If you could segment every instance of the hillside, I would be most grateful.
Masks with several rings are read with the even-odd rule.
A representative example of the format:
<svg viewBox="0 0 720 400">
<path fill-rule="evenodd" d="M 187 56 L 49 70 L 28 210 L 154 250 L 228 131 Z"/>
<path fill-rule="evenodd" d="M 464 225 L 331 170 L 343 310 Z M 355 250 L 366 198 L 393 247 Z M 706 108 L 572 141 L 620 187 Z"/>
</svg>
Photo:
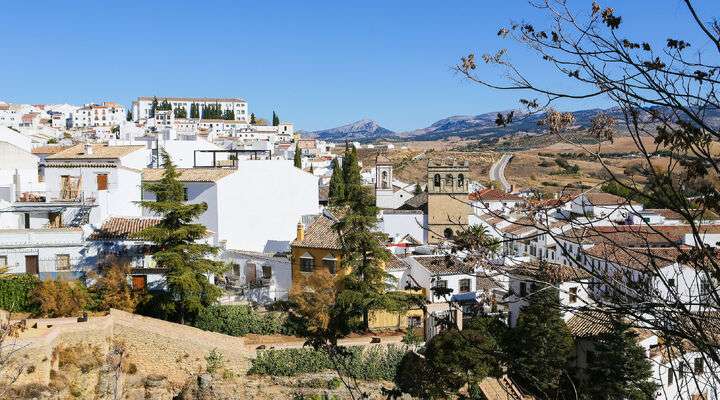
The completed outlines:
<svg viewBox="0 0 720 400">
<path fill-rule="evenodd" d="M 379 125 L 376 121 L 369 119 L 364 119 L 338 127 L 334 128 L 310 132 L 309 135 L 323 140 L 332 141 L 342 141 L 347 140 L 365 142 L 388 138 L 396 136 L 394 132 Z"/>
</svg>

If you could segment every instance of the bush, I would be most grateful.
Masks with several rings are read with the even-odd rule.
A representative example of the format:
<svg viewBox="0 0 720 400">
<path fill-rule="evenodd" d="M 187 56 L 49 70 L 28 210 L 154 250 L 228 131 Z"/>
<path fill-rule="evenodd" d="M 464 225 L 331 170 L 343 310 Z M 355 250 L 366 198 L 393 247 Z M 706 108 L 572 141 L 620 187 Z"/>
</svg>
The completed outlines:
<svg viewBox="0 0 720 400">
<path fill-rule="evenodd" d="M 233 336 L 243 336 L 251 333 L 263 335 L 285 333 L 287 329 L 284 329 L 287 318 L 284 313 L 277 312 L 259 313 L 250 306 L 242 305 L 214 305 L 201 310 L 194 322 L 194 326 L 200 329 L 221 333 Z"/>
<path fill-rule="evenodd" d="M 66 281 L 50 280 L 42 282 L 33 289 L 32 294 L 32 302 L 38 307 L 36 313 L 37 315 L 54 318 L 59 317 L 63 317 L 78 316 L 89 302 L 89 296 L 86 287 L 77 281 L 70 282 Z"/>
<path fill-rule="evenodd" d="M 223 368 L 225 364 L 223 354 L 216 349 L 212 349 L 205 358 L 206 362 L 206 369 L 208 373 L 213 373 Z"/>
<path fill-rule="evenodd" d="M 33 312 L 34 310 L 31 299 L 31 294 L 40 282 L 37 276 L 25 274 L 19 274 L 17 275 L 10 275 L 0 278 L 0 309 L 7 310 L 13 312 Z"/>
<path fill-rule="evenodd" d="M 334 369 L 334 365 L 326 351 L 309 348 L 295 349 L 269 350 L 260 352 L 257 358 L 252 361 L 252 366 L 249 371 L 250 374 L 277 376 L 293 376 L 308 373 L 316 373 L 328 370 Z M 396 374 L 397 368 L 407 351 L 407 347 L 391 345 L 386 346 L 379 345 L 366 347 L 356 346 L 346 348 L 348 354 L 341 358 L 340 363 L 342 373 L 356 379 L 367 380 L 392 380 Z"/>
</svg>

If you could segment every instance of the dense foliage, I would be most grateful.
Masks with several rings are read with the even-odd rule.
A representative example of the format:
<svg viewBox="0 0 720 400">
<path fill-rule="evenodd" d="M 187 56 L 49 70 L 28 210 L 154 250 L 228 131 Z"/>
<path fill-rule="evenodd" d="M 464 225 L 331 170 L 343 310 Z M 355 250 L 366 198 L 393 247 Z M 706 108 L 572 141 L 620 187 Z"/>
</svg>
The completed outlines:
<svg viewBox="0 0 720 400">
<path fill-rule="evenodd" d="M 36 315 L 50 318 L 79 316 L 82 311 L 85 310 L 90 301 L 90 297 L 87 288 L 78 281 L 47 280 L 42 282 L 34 288 L 31 294 L 32 303 L 36 306 Z"/>
<path fill-rule="evenodd" d="M 0 277 L 0 309 L 7 310 L 13 312 L 29 312 L 33 311 L 32 300 L 31 294 L 39 283 L 39 279 L 36 276 L 27 274 L 21 274 L 17 275 L 9 275 Z"/>
<path fill-rule="evenodd" d="M 272 334 L 293 334 L 292 329 L 288 327 L 286 314 L 279 312 L 273 312 L 259 313 L 251 307 L 246 305 L 214 305 L 201 310 L 198 314 L 193 324 L 197 328 L 221 333 L 233 336 L 243 336 L 249 334 L 269 335 Z"/>
<path fill-rule="evenodd" d="M 404 346 L 387 345 L 387 346 L 377 345 L 364 347 L 359 346 L 344 348 L 345 355 L 338 357 L 339 367 L 345 375 L 356 379 L 367 380 L 392 380 L 403 357 L 408 349 Z M 277 376 L 293 376 L 306 373 L 314 373 L 337 369 L 331 358 L 325 350 L 317 350 L 310 348 L 295 349 L 269 350 L 260 352 L 257 358 L 253 361 L 249 373 L 254 374 Z"/>
<path fill-rule="evenodd" d="M 345 200 L 345 184 L 342 170 L 338 161 L 336 157 L 332 162 L 332 168 L 333 170 L 329 184 L 329 192 L 328 194 L 330 204 L 338 204 Z"/>
</svg>

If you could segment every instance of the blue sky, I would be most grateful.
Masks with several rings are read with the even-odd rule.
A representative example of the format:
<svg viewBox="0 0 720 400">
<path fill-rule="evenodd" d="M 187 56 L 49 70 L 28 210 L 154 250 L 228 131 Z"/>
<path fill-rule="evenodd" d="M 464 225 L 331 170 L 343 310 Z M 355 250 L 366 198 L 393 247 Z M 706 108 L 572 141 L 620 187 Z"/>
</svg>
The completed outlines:
<svg viewBox="0 0 720 400">
<path fill-rule="evenodd" d="M 459 57 L 470 52 L 485 53 L 509 45 L 496 37 L 497 28 L 525 18 L 536 22 L 539 14 L 523 0 L 485 1 L 406 1 L 402 0 L 326 1 L 211 1 L 193 2 L 155 0 L 151 1 L 13 1 L 5 2 L 0 20 L 0 100 L 35 103 L 117 101 L 127 105 L 140 95 L 177 96 L 242 97 L 257 115 L 268 119 L 275 109 L 283 120 L 293 121 L 299 129 L 311 130 L 328 128 L 367 117 L 378 120 L 384 127 L 400 131 L 423 127 L 446 116 L 479 113 L 516 107 L 517 94 L 495 92 L 466 82 L 450 70 Z M 662 43 L 669 35 L 688 33 L 687 14 L 679 0 L 645 1 L 617 1 L 613 1 L 625 22 L 624 29 L 628 35 L 642 33 Z M 513 60 L 550 85 L 567 85 L 563 80 L 552 80 L 536 58 L 510 47 Z M 718 16 L 718 2 L 706 0 L 701 8 L 707 16 Z M 606 105 L 601 102 L 566 105 L 568 109 Z"/>
</svg>

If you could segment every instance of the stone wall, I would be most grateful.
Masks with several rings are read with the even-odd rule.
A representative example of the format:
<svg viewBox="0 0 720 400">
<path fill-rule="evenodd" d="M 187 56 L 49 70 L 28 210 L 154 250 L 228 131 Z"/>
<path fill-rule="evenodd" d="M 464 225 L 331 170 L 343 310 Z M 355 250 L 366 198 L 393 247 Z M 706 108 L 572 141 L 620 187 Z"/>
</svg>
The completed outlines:
<svg viewBox="0 0 720 400">
<path fill-rule="evenodd" d="M 182 384 L 191 375 L 205 370 L 205 356 L 214 349 L 223 354 L 227 368 L 239 374 L 245 374 L 249 367 L 249 355 L 246 351 L 244 339 L 201 330 L 196 328 L 132 314 L 112 309 L 108 316 L 90 318 L 87 322 L 78 322 L 73 319 L 55 319 L 29 320 L 28 328 L 16 339 L 12 340 L 12 345 L 17 351 L 16 361 L 24 366 L 25 371 L 20 376 L 16 384 L 37 383 L 47 385 L 50 381 L 50 371 L 57 368 L 59 362 L 56 350 L 61 347 L 84 346 L 97 346 L 104 355 L 113 342 L 122 342 L 128 350 L 128 362 L 134 364 L 138 373 L 145 375 L 155 374 L 167 377 L 168 381 L 173 384 Z"/>
</svg>

